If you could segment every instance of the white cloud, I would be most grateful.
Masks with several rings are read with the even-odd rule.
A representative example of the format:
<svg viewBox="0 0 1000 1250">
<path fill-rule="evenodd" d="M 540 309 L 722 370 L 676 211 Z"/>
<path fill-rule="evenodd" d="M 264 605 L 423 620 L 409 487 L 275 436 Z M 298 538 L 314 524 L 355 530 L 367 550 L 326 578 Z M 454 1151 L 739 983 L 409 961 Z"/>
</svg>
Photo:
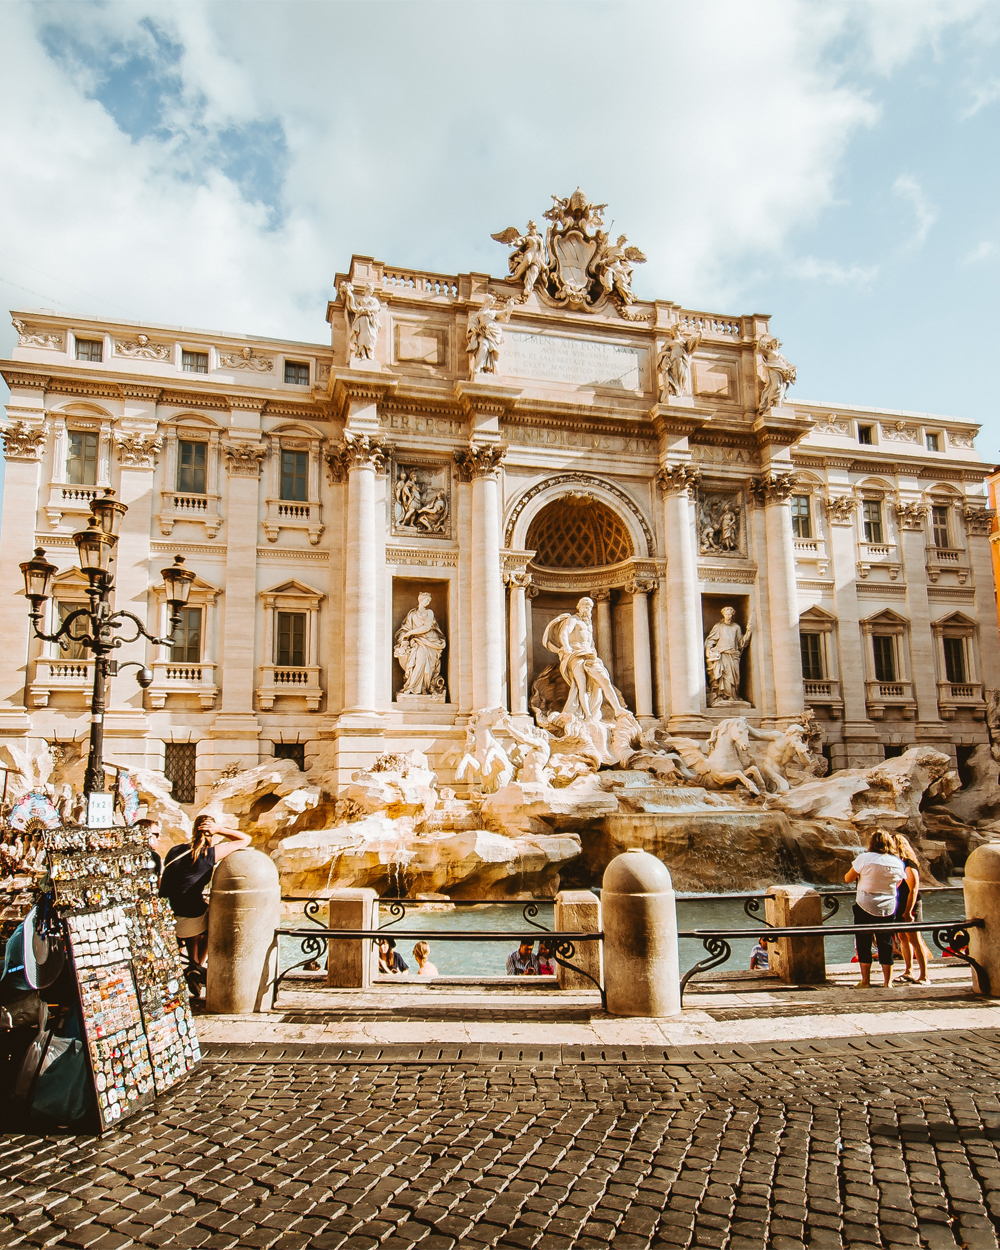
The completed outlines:
<svg viewBox="0 0 1000 1250">
<path fill-rule="evenodd" d="M 804 257 L 794 262 L 790 267 L 790 272 L 796 277 L 804 280 L 828 282 L 830 285 L 864 287 L 870 286 L 879 273 L 879 265 L 863 266 L 857 264 L 843 265 L 836 262 L 812 257 Z"/>
<path fill-rule="evenodd" d="M 967 254 L 963 259 L 963 264 L 970 265 L 993 260 L 1000 254 L 1000 248 L 992 241 L 982 241 L 979 245 Z"/>
<path fill-rule="evenodd" d="M 992 78 L 985 84 L 974 89 L 972 103 L 964 110 L 960 114 L 961 119 L 966 120 L 974 116 L 983 108 L 1000 98 L 1000 79 Z"/>
<path fill-rule="evenodd" d="M 938 213 L 931 205 L 919 184 L 913 176 L 907 174 L 898 176 L 892 188 L 895 193 L 909 202 L 914 213 L 915 221 L 913 234 L 901 244 L 900 250 L 905 251 L 916 250 L 925 242 L 931 228 L 938 218 Z"/>
<path fill-rule="evenodd" d="M 778 0 L 765 6 L 725 0 L 710 3 L 501 5 L 411 4 L 165 3 L 137 0 L 127 4 L 0 5 L 7 54 L 0 92 L 5 124 L 0 131 L 0 212 L 6 251 L 61 278 L 62 286 L 5 260 L 0 267 L 12 280 L 84 310 L 129 309 L 138 317 L 323 340 L 325 301 L 353 249 L 406 267 L 504 272 L 505 255 L 488 234 L 541 213 L 553 192 L 566 195 L 579 183 L 650 258 L 636 275 L 639 292 L 722 308 L 741 296 L 740 267 L 749 257 L 783 259 L 790 235 L 834 203 L 837 179 L 853 136 L 879 118 L 864 89 L 848 83 L 832 55 L 856 24 L 856 7 Z M 944 26 L 950 6 L 907 4 L 870 23 L 871 56 L 882 66 L 896 65 Z M 104 72 L 115 47 L 119 70 L 131 55 L 163 63 L 147 84 L 158 123 L 119 127 L 100 100 L 114 95 Z M 240 175 L 254 129 L 281 137 L 284 163 L 270 171 L 259 153 L 250 174 L 273 177 L 269 202 L 253 200 L 253 177 Z M 867 282 L 874 271 L 807 258 L 792 270 L 834 283 Z M 895 185 L 917 212 L 916 247 L 935 220 L 915 181 L 905 176 Z M 141 106 L 143 92 L 121 89 L 121 109 Z"/>
</svg>

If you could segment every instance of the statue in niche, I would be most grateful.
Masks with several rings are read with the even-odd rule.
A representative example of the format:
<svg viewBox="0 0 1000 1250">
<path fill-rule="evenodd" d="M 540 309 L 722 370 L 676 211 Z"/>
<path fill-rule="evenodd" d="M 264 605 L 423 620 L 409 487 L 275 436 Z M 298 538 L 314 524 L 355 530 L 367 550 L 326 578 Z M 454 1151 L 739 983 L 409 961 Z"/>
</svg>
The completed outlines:
<svg viewBox="0 0 1000 1250">
<path fill-rule="evenodd" d="M 381 304 L 374 292 L 374 284 L 370 282 L 366 284 L 363 295 L 358 296 L 352 283 L 343 282 L 339 290 L 344 300 L 349 336 L 349 359 L 373 360 L 381 324 L 380 320 Z"/>
<path fill-rule="evenodd" d="M 766 380 L 760 403 L 759 411 L 762 416 L 775 407 L 781 406 L 784 402 L 788 387 L 795 382 L 797 374 L 796 368 L 780 353 L 781 342 L 772 336 L 765 336 L 760 342 L 762 357 L 762 366 Z"/>
<path fill-rule="evenodd" d="M 408 612 L 395 637 L 394 655 L 403 669 L 405 676 L 404 684 L 399 694 L 415 696 L 430 696 L 444 701 L 445 683 L 440 673 L 442 654 L 448 643 L 431 608 L 432 596 L 426 592 L 420 592 L 417 599 L 417 607 Z"/>
<path fill-rule="evenodd" d="M 739 554 L 741 549 L 740 518 L 741 514 L 737 498 L 732 495 L 702 496 L 699 501 L 698 528 L 700 554 Z"/>
<path fill-rule="evenodd" d="M 674 323 L 665 331 L 667 340 L 660 352 L 657 363 L 662 379 L 661 398 L 665 399 L 671 396 L 682 396 L 691 394 L 691 359 L 702 338 L 701 332 L 685 333 L 679 324 Z"/>
<path fill-rule="evenodd" d="M 500 349 L 503 339 L 502 325 L 508 321 L 513 310 L 514 301 L 510 300 L 499 303 L 493 293 L 487 293 L 483 304 L 480 308 L 469 313 L 467 328 L 467 351 L 469 358 L 470 375 L 474 377 L 480 373 L 496 373 Z"/>
<path fill-rule="evenodd" d="M 708 706 L 724 706 L 734 704 L 747 704 L 739 695 L 742 655 L 750 640 L 753 622 L 752 615 L 745 633 L 735 619 L 735 608 L 726 605 L 721 612 L 722 620 L 715 625 L 707 636 L 705 644 L 706 666 L 709 690 Z"/>
</svg>

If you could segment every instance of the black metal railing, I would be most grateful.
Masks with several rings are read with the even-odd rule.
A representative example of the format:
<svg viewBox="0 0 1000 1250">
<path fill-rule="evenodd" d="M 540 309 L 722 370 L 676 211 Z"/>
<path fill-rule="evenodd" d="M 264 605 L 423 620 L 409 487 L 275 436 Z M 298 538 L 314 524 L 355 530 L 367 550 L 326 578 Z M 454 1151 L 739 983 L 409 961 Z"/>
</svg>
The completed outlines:
<svg viewBox="0 0 1000 1250">
<path fill-rule="evenodd" d="M 680 980 L 681 998 L 693 976 L 723 966 L 733 956 L 730 940 L 751 939 L 766 935 L 770 941 L 779 937 L 833 936 L 886 931 L 893 933 L 929 933 L 940 951 L 950 947 L 954 956 L 974 969 L 982 992 L 990 995 L 990 983 L 987 971 L 968 954 L 969 929 L 985 927 L 984 919 L 962 919 L 950 921 L 916 922 L 907 924 L 875 925 L 768 927 L 762 930 L 728 929 L 678 930 L 678 939 L 700 939 L 709 956 L 691 967 Z"/>
</svg>

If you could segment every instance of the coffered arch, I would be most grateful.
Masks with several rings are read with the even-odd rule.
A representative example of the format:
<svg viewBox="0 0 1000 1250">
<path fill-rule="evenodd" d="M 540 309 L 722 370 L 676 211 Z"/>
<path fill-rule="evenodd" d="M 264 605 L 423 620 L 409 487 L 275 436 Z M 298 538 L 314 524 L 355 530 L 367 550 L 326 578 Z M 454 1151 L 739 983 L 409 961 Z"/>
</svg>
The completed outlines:
<svg viewBox="0 0 1000 1250">
<path fill-rule="evenodd" d="M 572 472 L 545 478 L 528 488 L 515 499 L 508 513 L 505 528 L 505 546 L 509 549 L 527 550 L 532 548 L 527 539 L 535 521 L 543 511 L 558 500 L 576 501 L 585 506 L 589 504 L 593 511 L 593 524 L 588 527 L 591 531 L 595 550 L 600 545 L 607 552 L 609 542 L 615 551 L 623 549 L 626 539 L 632 550 L 616 556 L 614 562 L 634 556 L 649 558 L 656 554 L 652 529 L 639 504 L 629 493 L 616 484 L 586 473 Z M 598 542 L 598 532 L 604 533 Z"/>
</svg>

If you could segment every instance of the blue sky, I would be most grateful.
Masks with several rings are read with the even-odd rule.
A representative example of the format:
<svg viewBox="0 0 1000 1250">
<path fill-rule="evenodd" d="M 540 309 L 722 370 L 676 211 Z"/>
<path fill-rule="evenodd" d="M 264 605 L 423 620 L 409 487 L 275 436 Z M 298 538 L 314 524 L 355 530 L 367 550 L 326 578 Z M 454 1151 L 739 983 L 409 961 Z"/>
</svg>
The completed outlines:
<svg viewBox="0 0 1000 1250">
<path fill-rule="evenodd" d="M 0 9 L 5 56 L 0 201 L 0 294 L 8 307 L 44 307 L 322 341 L 334 273 L 356 252 L 436 271 L 505 271 L 505 252 L 488 235 L 541 214 L 550 198 L 580 185 L 650 259 L 636 275 L 638 292 L 721 313 L 768 312 L 800 379 L 789 397 L 967 416 L 982 422 L 981 455 L 1000 461 L 994 339 L 1000 259 L 1000 3 L 756 0 L 637 3 L 318 2 L 30 3 L 8 0 Z M 0 352 L 9 353 L 14 331 L 3 325 Z"/>
</svg>

